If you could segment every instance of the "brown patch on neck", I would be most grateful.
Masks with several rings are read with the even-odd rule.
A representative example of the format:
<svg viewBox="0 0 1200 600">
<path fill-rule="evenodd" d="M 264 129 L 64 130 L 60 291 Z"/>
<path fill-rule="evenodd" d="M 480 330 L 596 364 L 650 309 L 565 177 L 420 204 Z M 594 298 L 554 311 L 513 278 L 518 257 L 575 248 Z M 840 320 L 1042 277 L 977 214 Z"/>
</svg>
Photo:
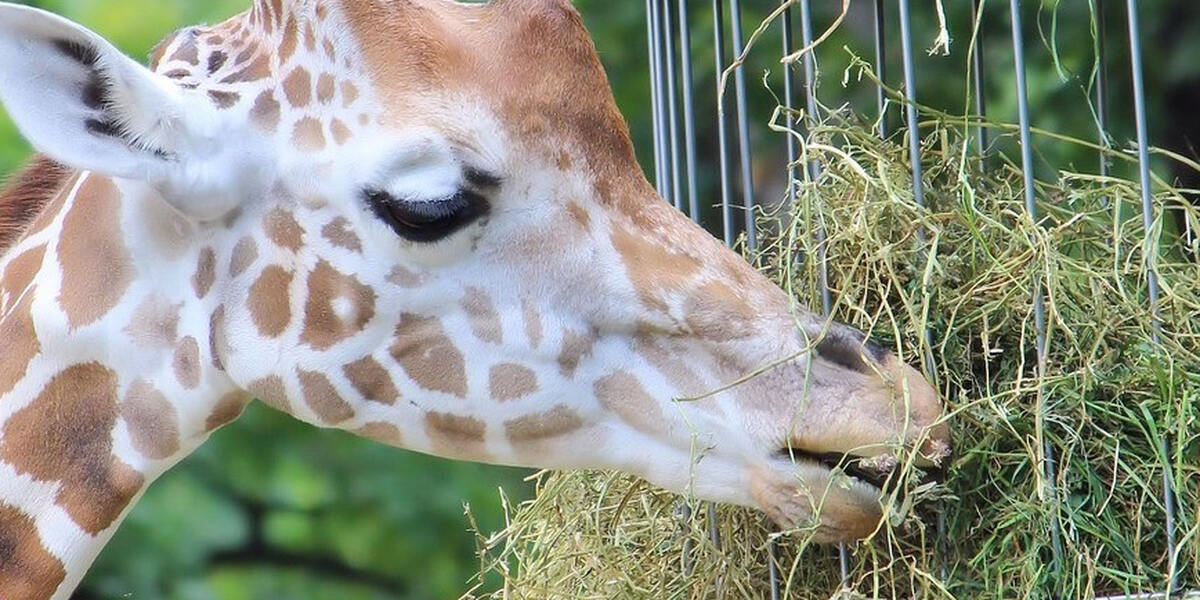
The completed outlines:
<svg viewBox="0 0 1200 600">
<path fill-rule="evenodd" d="M 10 464 L 20 473 L 27 474 L 40 481 L 61 483 L 55 500 L 85 532 L 95 535 L 112 526 L 144 484 L 143 475 L 113 455 L 113 434 L 118 414 L 117 375 L 96 362 L 69 367 L 55 376 L 32 403 L 14 415 L 6 424 L 0 444 L 0 459 Z"/>
<path fill-rule="evenodd" d="M 46 549 L 42 543 L 35 521 L 17 508 L 0 503 L 0 598 L 50 598 L 67 576 L 63 563 Z"/>
<path fill-rule="evenodd" d="M 248 393 L 240 391 L 233 391 L 222 397 L 206 420 L 205 431 L 210 432 L 236 420 L 241 414 L 252 398 Z"/>
<path fill-rule="evenodd" d="M 111 179 L 90 174 L 77 194 L 63 223 L 63 230 L 58 239 L 58 254 L 62 272 L 62 287 L 57 299 L 73 329 L 95 323 L 116 306 L 133 280 L 134 274 L 131 255 L 124 242 L 120 221 L 121 203 L 120 193 Z"/>
<path fill-rule="evenodd" d="M 166 459 L 178 452 L 180 447 L 180 434 L 176 410 L 163 394 L 147 381 L 139 380 L 132 385 L 120 407 L 120 412 L 128 427 L 134 448 L 145 457 L 157 460 Z"/>
<path fill-rule="evenodd" d="M 51 199 L 58 193 L 68 180 L 72 170 L 46 157 L 38 155 L 31 160 L 26 167 L 12 178 L 0 193 L 0 257 L 18 241 L 38 215 L 42 213 Z"/>
<path fill-rule="evenodd" d="M 0 320 L 0 340 L 4 340 L 4 348 L 0 355 L 0 396 L 4 396 L 13 390 L 21 379 L 25 377 L 29 365 L 41 349 L 32 317 L 32 306 L 34 294 L 30 291 L 16 306 L 12 312 Z"/>
<path fill-rule="evenodd" d="M 17 302 L 30 286 L 42 266 L 45 255 L 46 245 L 43 244 L 34 248 L 27 250 L 10 261 L 0 277 L 0 315 L 6 314 Z"/>
</svg>

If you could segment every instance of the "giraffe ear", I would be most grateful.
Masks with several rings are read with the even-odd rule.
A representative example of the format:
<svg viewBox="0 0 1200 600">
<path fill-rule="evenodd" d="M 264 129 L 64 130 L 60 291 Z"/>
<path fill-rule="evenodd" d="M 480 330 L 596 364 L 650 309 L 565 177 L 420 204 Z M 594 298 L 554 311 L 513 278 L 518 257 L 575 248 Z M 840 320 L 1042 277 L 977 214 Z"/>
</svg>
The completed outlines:
<svg viewBox="0 0 1200 600">
<path fill-rule="evenodd" d="M 112 176 L 145 180 L 155 183 L 173 183 L 189 142 L 189 132 L 197 130 L 195 120 L 205 118 L 191 107 L 185 110 L 184 91 L 126 56 L 102 37 L 70 21 L 39 9 L 0 2 L 0 99 L 21 131 L 37 150 L 67 165 Z"/>
</svg>

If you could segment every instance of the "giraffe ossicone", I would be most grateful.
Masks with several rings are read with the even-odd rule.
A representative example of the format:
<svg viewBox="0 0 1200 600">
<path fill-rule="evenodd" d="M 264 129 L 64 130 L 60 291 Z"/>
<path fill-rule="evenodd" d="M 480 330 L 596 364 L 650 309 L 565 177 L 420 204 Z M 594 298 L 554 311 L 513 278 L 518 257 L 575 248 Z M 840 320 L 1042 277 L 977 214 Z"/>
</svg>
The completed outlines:
<svg viewBox="0 0 1200 600">
<path fill-rule="evenodd" d="M 99 35 L 42 10 L 0 3 L 0 102 L 43 157 L 0 196 L 0 228 L 0 580 L 2 598 L 67 598 L 144 487 L 239 414 L 252 397 L 315 425 L 340 428 L 395 446 L 461 459 L 550 468 L 613 468 L 700 498 L 758 507 L 784 525 L 809 525 L 827 542 L 867 536 L 881 519 L 879 487 L 834 471 L 821 457 L 906 456 L 925 465 L 943 457 L 948 439 L 938 395 L 919 373 L 854 330 L 811 315 L 736 255 L 659 199 L 643 176 L 589 36 L 567 0 L 493 0 L 487 4 L 432 0 L 256 0 L 249 10 L 219 25 L 184 28 L 158 46 L 147 68 L 123 56 Z M 764 373 L 735 386 L 726 385 L 770 365 Z"/>
</svg>

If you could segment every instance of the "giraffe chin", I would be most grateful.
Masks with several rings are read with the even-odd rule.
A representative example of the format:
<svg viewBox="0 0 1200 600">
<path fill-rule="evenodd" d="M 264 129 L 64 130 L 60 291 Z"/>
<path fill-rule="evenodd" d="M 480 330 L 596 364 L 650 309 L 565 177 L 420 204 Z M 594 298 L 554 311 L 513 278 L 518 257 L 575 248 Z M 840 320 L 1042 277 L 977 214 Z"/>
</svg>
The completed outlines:
<svg viewBox="0 0 1200 600">
<path fill-rule="evenodd" d="M 880 487 L 851 475 L 834 471 L 819 462 L 799 457 L 776 464 L 755 468 L 749 477 L 750 493 L 758 507 L 783 529 L 809 533 L 815 543 L 850 542 L 868 537 L 878 528 L 883 516 L 881 501 L 884 492 Z"/>
</svg>

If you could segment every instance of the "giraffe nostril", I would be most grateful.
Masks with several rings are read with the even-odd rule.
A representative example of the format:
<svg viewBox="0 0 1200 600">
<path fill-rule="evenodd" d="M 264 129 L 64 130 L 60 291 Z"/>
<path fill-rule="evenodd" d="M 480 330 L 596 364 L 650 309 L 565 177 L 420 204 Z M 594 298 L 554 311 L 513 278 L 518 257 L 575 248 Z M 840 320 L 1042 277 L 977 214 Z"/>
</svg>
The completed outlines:
<svg viewBox="0 0 1200 600">
<path fill-rule="evenodd" d="M 815 350 L 819 356 L 842 367 L 863 373 L 869 373 L 886 363 L 891 354 L 888 350 L 867 338 L 864 334 L 856 329 L 842 325 L 835 325 L 816 343 Z"/>
</svg>

